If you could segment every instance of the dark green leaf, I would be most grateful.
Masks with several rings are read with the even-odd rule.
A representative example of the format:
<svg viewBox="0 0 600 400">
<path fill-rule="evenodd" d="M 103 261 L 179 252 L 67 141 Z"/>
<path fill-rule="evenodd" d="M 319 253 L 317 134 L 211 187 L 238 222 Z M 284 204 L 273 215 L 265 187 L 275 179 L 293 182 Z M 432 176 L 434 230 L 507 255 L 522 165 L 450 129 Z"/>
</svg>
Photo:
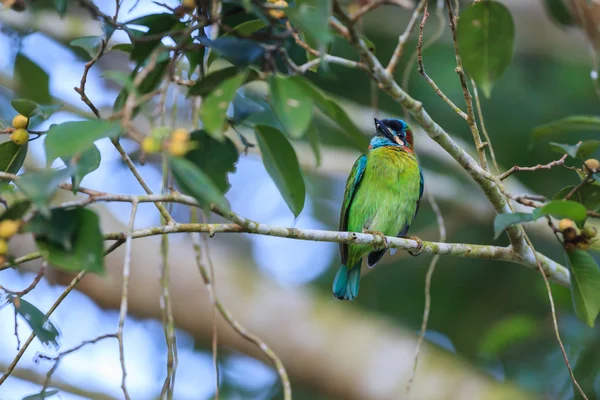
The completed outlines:
<svg viewBox="0 0 600 400">
<path fill-rule="evenodd" d="M 38 106 L 31 116 L 29 120 L 28 128 L 32 128 L 47 120 L 52 114 L 62 108 L 63 104 L 53 104 L 51 105 L 38 105 Z"/>
<path fill-rule="evenodd" d="M 570 200 L 579 202 L 585 206 L 589 210 L 597 210 L 600 206 L 600 185 L 599 185 L 589 183 L 579 188 L 570 198 Z M 554 199 L 562 199 L 576 187 L 572 185 L 564 188 L 559 191 L 554 197 Z"/>
<path fill-rule="evenodd" d="M 234 65 L 240 67 L 244 67 L 250 65 L 259 63 L 265 52 L 264 48 L 257 42 L 248 39 L 244 39 L 233 37 L 223 37 L 212 41 L 205 37 L 200 37 L 198 40 L 206 46 L 210 47 L 220 56 Z"/>
<path fill-rule="evenodd" d="M 588 141 L 583 141 L 575 145 L 571 145 L 552 142 L 549 143 L 551 149 L 560 153 L 565 153 L 574 158 L 578 158 L 585 159 L 595 152 L 600 146 L 600 140 L 586 140 Z"/>
<path fill-rule="evenodd" d="M 11 101 L 11 106 L 20 114 L 25 116 L 29 118 L 36 110 L 38 106 L 38 104 L 30 100 L 24 99 L 15 99 Z"/>
<path fill-rule="evenodd" d="M 224 81 L 236 75 L 239 71 L 239 69 L 235 67 L 228 67 L 223 69 L 215 71 L 207 75 L 202 79 L 201 79 L 193 86 L 188 90 L 188 95 L 201 96 L 205 96 L 209 94 L 218 86 Z"/>
<path fill-rule="evenodd" d="M 234 124 L 241 122 L 253 114 L 265 111 L 265 109 L 262 105 L 251 99 L 245 97 L 238 93 L 237 92 L 232 102 L 233 106 L 233 115 L 232 119 Z"/>
<path fill-rule="evenodd" d="M 162 81 L 164 74 L 166 73 L 169 60 L 167 59 L 157 63 L 154 69 L 143 79 L 141 84 L 137 87 L 137 94 L 142 95 L 146 94 L 156 89 Z M 113 111 L 120 111 L 123 107 L 129 93 L 126 87 L 121 90 L 113 106 Z M 132 83 L 141 68 L 139 64 L 131 74 L 130 77 Z M 139 112 L 139 107 L 134 109 L 133 117 Z M 169 53 L 162 53 L 165 54 Z"/>
<path fill-rule="evenodd" d="M 21 298 L 11 297 L 8 299 L 13 305 L 16 313 L 23 317 L 24 319 L 41 342 L 46 345 L 50 344 L 58 348 L 58 344 L 57 340 L 60 334 L 56 328 L 44 313 L 43 313 L 30 303 Z"/>
<path fill-rule="evenodd" d="M 290 79 L 281 75 L 275 75 L 270 79 L 271 97 L 271 104 L 272 108 L 287 134 L 292 138 L 297 139 L 303 136 L 311 121 L 313 116 L 313 97 L 303 89 L 306 85 L 297 82 L 306 78 L 300 77 Z"/>
<path fill-rule="evenodd" d="M 32 218 L 23 226 L 22 231 L 34 234 L 37 239 L 42 239 L 51 244 L 58 246 L 62 249 L 68 251 L 72 251 L 75 232 L 77 228 L 77 214 L 74 210 L 56 209 L 52 209 L 48 218 L 41 215 L 36 215 Z"/>
<path fill-rule="evenodd" d="M 130 43 L 120 43 L 110 48 L 110 51 L 114 50 L 123 51 L 121 52 L 131 53 L 133 49 L 133 45 Z"/>
<path fill-rule="evenodd" d="M 190 74 L 200 65 L 202 64 L 204 58 L 205 52 L 205 48 L 200 48 L 202 49 L 196 49 L 189 51 L 187 51 L 184 53 L 188 61 L 189 65 L 189 70 Z"/>
<path fill-rule="evenodd" d="M 75 220 L 76 224 L 76 228 L 73 235 L 72 248 L 68 250 L 42 237 L 36 239 L 36 243 L 43 257 L 51 264 L 59 268 L 70 271 L 78 271 L 85 270 L 93 273 L 104 274 L 104 259 L 103 255 L 104 249 L 104 242 L 102 233 L 100 229 L 99 220 L 98 216 L 91 210 L 80 208 L 67 210 L 68 214 L 62 216 L 62 218 Z"/>
<path fill-rule="evenodd" d="M 239 158 L 239 154 L 235 145 L 228 137 L 221 141 L 216 140 L 203 130 L 199 130 L 191 133 L 191 142 L 196 145 L 193 149 L 186 154 L 186 159 L 192 162 L 211 179 L 224 195 L 229 189 L 230 185 L 228 179 L 228 173 L 235 171 L 235 166 Z"/>
<path fill-rule="evenodd" d="M 81 48 L 89 55 L 89 59 L 91 59 L 97 55 L 100 50 L 103 38 L 102 36 L 88 36 L 86 37 L 82 37 L 74 40 L 70 42 L 70 46 Z"/>
<path fill-rule="evenodd" d="M 482 90 L 486 97 L 490 97 L 493 86 L 509 65 L 513 56 L 515 40 L 515 29 L 511 12 L 501 3 L 489 0 L 476 3 L 466 8 L 460 16 L 457 27 L 458 45 L 464 68 Z"/>
<path fill-rule="evenodd" d="M 592 256 L 588 252 L 576 249 L 568 252 L 571 276 L 571 292 L 574 306 L 577 316 L 590 327 L 594 326 L 595 319 L 600 311 L 600 269 Z"/>
<path fill-rule="evenodd" d="M 178 21 L 174 14 L 170 13 L 157 14 L 147 15 L 125 23 L 128 25 L 141 25 L 149 28 L 147 32 L 142 35 L 142 37 L 149 36 L 153 36 L 166 33 L 172 29 Z M 145 60 L 155 48 L 159 45 L 161 41 L 159 38 L 155 40 L 147 40 L 135 42 L 131 54 L 131 59 L 139 63 Z"/>
<path fill-rule="evenodd" d="M 24 173 L 20 179 L 15 182 L 17 186 L 42 214 L 49 216 L 50 212 L 48 206 L 49 201 L 59 186 L 71 173 L 69 168 L 58 170 L 48 169 Z"/>
<path fill-rule="evenodd" d="M 557 22 L 562 25 L 569 26 L 573 24 L 573 19 L 571 13 L 562 0 L 545 0 L 544 3 L 547 11 L 553 19 Z"/>
<path fill-rule="evenodd" d="M 518 212 L 516 213 L 509 213 L 497 214 L 495 218 L 494 225 L 494 239 L 498 238 L 503 231 L 508 227 L 513 225 L 532 221 L 535 219 L 533 214 L 527 213 Z"/>
<path fill-rule="evenodd" d="M 551 215 L 557 218 L 567 218 L 576 221 L 582 221 L 586 219 L 587 215 L 585 206 L 577 202 L 569 200 L 552 200 L 538 210 L 539 216 Z"/>
<path fill-rule="evenodd" d="M 254 20 L 246 21 L 240 24 L 233 28 L 230 32 L 226 32 L 221 35 L 221 38 L 228 37 L 244 36 L 248 36 L 261 29 L 266 27 L 268 25 L 265 21 L 258 19 Z M 220 55 L 227 59 L 223 54 L 218 52 L 211 52 L 207 61 L 207 65 L 211 65 L 213 61 L 217 58 L 217 55 Z M 250 64 L 253 62 L 249 62 L 242 65 Z"/>
<path fill-rule="evenodd" d="M 319 133 L 314 123 L 308 128 L 307 134 L 312 149 L 315 157 L 316 165 L 318 168 L 321 164 L 321 149 L 320 144 Z"/>
<path fill-rule="evenodd" d="M 37 394 L 30 395 L 23 398 L 22 400 L 43 400 L 53 396 L 59 393 L 59 390 L 55 389 L 51 390 L 45 390 Z M 54 0 L 57 1 L 61 1 L 59 0 Z"/>
<path fill-rule="evenodd" d="M 62 17 L 66 14 L 67 9 L 68 5 L 68 1 L 66 0 L 53 0 L 54 4 L 54 6 L 58 14 Z"/>
<path fill-rule="evenodd" d="M 278 188 L 287 205 L 296 217 L 300 214 L 304 207 L 306 190 L 305 185 L 296 154 L 292 146 L 281 132 L 271 126 L 263 125 L 256 125 L 256 136 L 261 152 L 264 166 Z"/>
<path fill-rule="evenodd" d="M 600 398 L 600 390 L 595 389 L 595 383 L 600 373 L 600 338 L 598 335 L 590 342 L 585 345 L 581 351 L 573 370 L 574 375 L 575 375 L 580 386 L 589 399 L 596 399 Z M 583 398 L 576 387 L 573 387 L 574 395 L 574 400 L 583 400 Z"/>
<path fill-rule="evenodd" d="M 21 200 L 23 201 L 18 201 L 14 203 L 6 209 L 0 216 L 0 221 L 7 220 L 21 220 L 23 217 L 31 207 L 31 202 L 27 200 Z"/>
<path fill-rule="evenodd" d="M 315 106 L 341 128 L 342 132 L 349 140 L 354 147 L 360 151 L 366 151 L 369 144 L 369 139 L 364 135 L 362 131 L 350 118 L 340 105 L 333 100 L 326 97 L 320 90 L 315 87 L 306 79 L 298 77 L 292 77 L 293 80 L 302 85 L 306 92 L 313 98 Z"/>
<path fill-rule="evenodd" d="M 75 171 L 71 177 L 72 178 L 73 192 L 76 193 L 84 177 L 88 174 L 96 170 L 100 166 L 101 158 L 100 150 L 93 144 L 90 148 L 82 153 L 78 161 L 74 167 L 74 171 Z M 71 158 L 61 157 L 62 161 L 67 165 L 69 165 Z"/>
<path fill-rule="evenodd" d="M 596 131 L 600 131 L 600 117 L 592 116 L 577 115 L 575 116 L 571 116 L 545 124 L 534 129 L 532 133 L 532 138 L 536 140 L 553 133 L 572 131 L 589 130 Z"/>
<path fill-rule="evenodd" d="M 17 85 L 17 92 L 22 96 L 38 103 L 47 104 L 51 103 L 52 99 L 49 90 L 49 75 L 39 66 L 21 53 L 18 53 L 15 61 L 14 74 L 13 75 Z"/>
<path fill-rule="evenodd" d="M 23 146 L 18 145 L 11 141 L 7 141 L 7 142 L 0 144 L 0 171 L 15 174 L 19 171 L 26 157 L 28 146 L 27 144 Z"/>
<path fill-rule="evenodd" d="M 479 345 L 479 352 L 489 357 L 498 357 L 510 346 L 518 344 L 536 337 L 540 330 L 540 326 L 531 316 L 525 315 L 514 315 L 498 322 L 491 326 L 483 337 Z"/>
<path fill-rule="evenodd" d="M 204 127 L 210 135 L 219 140 L 224 140 L 223 132 L 226 119 L 226 114 L 230 103 L 233 99 L 238 88 L 245 82 L 246 73 L 240 73 L 224 81 L 209 95 L 204 100 L 199 111 L 199 116 L 202 121 Z"/>
<path fill-rule="evenodd" d="M 170 163 L 173 175 L 177 184 L 184 193 L 193 197 L 202 205 L 207 208 L 212 204 L 229 209 L 228 203 L 218 186 L 214 183 L 208 175 L 201 170 L 192 162 L 184 158 L 170 157 Z"/>
<path fill-rule="evenodd" d="M 72 121 L 63 123 L 56 125 L 52 125 L 48 132 L 44 144 L 48 164 L 58 157 L 70 157 L 83 152 L 91 148 L 94 142 L 103 138 L 116 138 L 121 132 L 121 127 L 119 123 L 102 120 L 90 120 L 86 121 Z"/>
<path fill-rule="evenodd" d="M 286 9 L 286 14 L 292 24 L 308 38 L 314 43 L 318 44 L 318 50 L 324 50 L 326 45 L 331 41 L 332 37 L 329 27 L 329 19 L 331 15 L 332 5 L 331 0 L 298 0 L 295 5 Z"/>
</svg>

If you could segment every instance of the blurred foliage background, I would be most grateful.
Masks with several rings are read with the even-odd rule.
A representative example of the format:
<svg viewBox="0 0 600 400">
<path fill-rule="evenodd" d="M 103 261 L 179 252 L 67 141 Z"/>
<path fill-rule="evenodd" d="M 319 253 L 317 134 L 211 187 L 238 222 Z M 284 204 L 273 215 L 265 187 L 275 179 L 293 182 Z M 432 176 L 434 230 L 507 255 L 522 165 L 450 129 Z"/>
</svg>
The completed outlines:
<svg viewBox="0 0 600 400">
<path fill-rule="evenodd" d="M 542 398 L 567 399 L 575 396 L 552 330 L 547 293 L 538 273 L 514 264 L 492 261 L 442 257 L 433 279 L 428 341 L 492 380 L 518 386 Z M 482 98 L 482 108 L 498 161 L 504 168 L 548 162 L 559 157 L 543 144 L 532 145 L 530 135 L 534 127 L 570 114 L 596 114 L 599 100 L 590 77 L 591 64 L 586 42 L 577 28 L 560 25 L 549 15 L 546 1 L 506 1 L 516 20 L 517 52 L 510 66 L 496 86 L 490 100 Z M 22 50 L 46 70 L 50 78 L 50 94 L 85 111 L 71 87 L 78 85 L 84 61 L 67 43 L 76 37 L 97 34 L 99 29 L 84 11 L 74 6 L 63 20 L 51 16 L 40 1 L 24 13 L 1 10 L 0 63 L 0 116 L 7 121 L 14 115 L 8 103 L 18 93 L 13 74 L 16 50 Z M 336 245 L 292 241 L 284 239 L 227 235 L 213 239 L 217 269 L 228 251 L 240 267 L 258 272 L 252 276 L 240 272 L 239 279 L 265 279 L 273 284 L 272 302 L 292 292 L 314 297 L 324 305 L 335 301 L 328 293 L 339 262 Z M 357 328 L 371 316 L 418 333 L 424 308 L 424 279 L 431 256 L 413 257 L 400 252 L 387 257 L 364 278 L 359 299 L 342 307 L 356 311 L 350 317 Z M 440 199 L 450 242 L 508 244 L 504 236 L 494 242 L 492 227 L 494 211 L 478 188 L 433 147 L 438 145 L 418 133 L 415 146 L 426 171 L 426 184 L 437 185 L 438 193 L 447 189 L 452 194 Z M 319 121 L 319 137 L 324 146 L 322 167 L 315 167 L 307 145 L 297 147 L 307 183 L 309 204 L 297 222 L 297 226 L 336 230 L 345 177 L 358 154 L 327 121 Z M 134 302 L 131 310 L 136 319 L 126 331 L 132 349 L 128 351 L 129 377 L 136 399 L 155 398 L 164 360 L 161 325 L 147 308 Z M 259 221 L 288 226 L 295 222 L 254 154 L 241 158 L 228 196 L 236 212 Z M 371 82 L 365 72 L 332 65 L 307 76 L 325 91 L 337 97 L 369 135 L 373 116 L 403 116 L 397 104 L 379 92 L 374 110 Z M 553 285 L 561 333 L 579 379 L 600 394 L 600 327 L 588 328 L 575 317 L 568 289 Z M 221 349 L 222 399 L 268 399 L 281 397 L 279 384 L 271 367 L 243 354 L 244 348 L 230 343 Z M 83 353 L 96 366 L 82 378 L 84 356 L 65 363 L 56 376 L 76 393 L 87 398 L 119 398 L 116 358 L 105 356 L 116 347 L 97 345 Z M 92 282 L 82 288 L 81 301 L 67 303 L 55 318 L 64 336 L 62 346 L 68 348 L 87 338 L 70 333 L 81 325 L 89 325 L 89 339 L 115 324 L 114 302 Z M 175 399 L 211 398 L 214 378 L 210 363 L 210 337 L 181 325 L 178 334 L 183 351 Z M 365 16 L 362 24 L 380 59 L 388 60 L 411 12 L 388 4 Z M 447 25 L 441 39 L 423 52 L 427 73 L 457 105 L 464 104 Z M 472 137 L 467 125 L 433 91 L 411 65 L 407 89 L 452 136 L 470 144 Z M 83 185 L 113 192 L 140 192 L 124 175 L 123 166 L 108 147 L 99 144 L 107 172 L 92 173 Z M 100 78 L 104 70 L 127 70 L 127 57 L 112 51 L 90 76 L 90 96 L 103 107 L 111 107 L 117 92 L 114 83 Z M 575 173 L 566 169 L 518 174 L 517 179 L 532 192 L 551 197 L 562 187 L 579 182 Z M 50 366 L 31 364 L 35 351 L 26 352 L 27 373 L 0 386 L 0 399 L 13 400 L 35 392 L 35 384 Z M 291 372 L 295 399 L 322 399 L 345 398 L 334 388 L 327 390 L 327 374 L 318 382 Z M 11 361 L 15 346 L 11 311 L 0 310 L 0 371 Z M 428 240 L 437 240 L 437 225 L 429 204 L 425 201 L 410 233 Z M 531 230 L 537 250 L 562 263 L 565 253 L 543 227 Z M 23 271 L 1 271 L 2 286 L 26 285 L 33 275 Z M 59 293 L 52 285 L 44 285 L 30 299 L 41 308 Z M 153 188 L 159 185 L 160 165 L 151 162 L 142 168 Z M 127 207 L 106 205 L 107 216 L 123 224 L 128 215 Z M 158 6 L 143 0 L 126 18 L 157 12 Z M 331 52 L 347 58 L 357 59 L 350 46 L 337 39 Z M 151 207 L 144 207 L 139 227 L 154 225 L 158 218 Z M 26 168 L 43 165 L 42 151 L 33 144 Z M 396 74 L 399 82 L 417 42 L 411 40 Z M 425 37 L 432 35 L 438 24 L 433 0 Z M 76 113 L 60 112 L 48 124 L 72 118 Z M 181 263 L 174 266 L 174 275 L 193 273 Z M 66 278 L 58 272 L 49 278 L 50 283 L 64 283 Z M 415 398 L 447 398 L 441 386 L 437 394 Z M 146 242 L 135 251 L 159 251 Z M 428 374 L 426 364 L 417 372 L 416 381 Z M 109 14 L 113 2 L 96 2 Z M 177 294 L 188 301 L 195 293 L 182 291 Z M 229 303 L 235 303 L 236 294 L 226 293 Z M 561 142 L 575 144 L 575 139 L 563 136 Z M 264 324 L 277 330 L 277 320 Z M 209 319 L 208 313 L 188 318 Z M 127 11 L 135 2 L 124 2 Z M 174 251 L 183 245 L 175 240 Z M 400 362 L 412 366 L 411 358 Z M 178 117 L 186 118 L 184 109 Z M 245 310 L 243 302 L 236 309 Z M 156 307 L 157 299 L 149 300 Z"/>
</svg>

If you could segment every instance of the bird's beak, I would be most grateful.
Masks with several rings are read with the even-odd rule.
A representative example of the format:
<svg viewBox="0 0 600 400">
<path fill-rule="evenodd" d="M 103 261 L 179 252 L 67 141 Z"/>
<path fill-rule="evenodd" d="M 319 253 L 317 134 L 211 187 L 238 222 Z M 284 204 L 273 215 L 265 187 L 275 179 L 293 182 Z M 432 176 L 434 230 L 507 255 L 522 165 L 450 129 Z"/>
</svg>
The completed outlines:
<svg viewBox="0 0 600 400">
<path fill-rule="evenodd" d="M 393 140 L 398 144 L 401 146 L 404 146 L 405 145 L 403 141 L 398 136 L 394 136 Z"/>
<path fill-rule="evenodd" d="M 394 136 L 382 122 L 376 118 L 374 118 L 374 122 L 377 130 L 383 134 L 386 137 L 391 140 L 395 140 Z"/>
</svg>

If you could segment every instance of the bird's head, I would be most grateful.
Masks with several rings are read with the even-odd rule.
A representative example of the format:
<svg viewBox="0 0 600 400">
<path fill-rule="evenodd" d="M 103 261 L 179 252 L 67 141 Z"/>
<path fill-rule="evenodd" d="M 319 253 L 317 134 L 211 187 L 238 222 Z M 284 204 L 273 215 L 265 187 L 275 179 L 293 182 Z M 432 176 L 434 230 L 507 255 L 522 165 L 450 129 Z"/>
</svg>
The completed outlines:
<svg viewBox="0 0 600 400">
<path fill-rule="evenodd" d="M 376 130 L 376 136 L 372 138 L 370 147 L 375 148 L 383 146 L 399 146 L 411 154 L 414 151 L 413 142 L 413 137 L 412 132 L 408 126 L 404 121 L 397 119 L 384 119 L 380 120 L 374 117 L 374 121 Z"/>
</svg>

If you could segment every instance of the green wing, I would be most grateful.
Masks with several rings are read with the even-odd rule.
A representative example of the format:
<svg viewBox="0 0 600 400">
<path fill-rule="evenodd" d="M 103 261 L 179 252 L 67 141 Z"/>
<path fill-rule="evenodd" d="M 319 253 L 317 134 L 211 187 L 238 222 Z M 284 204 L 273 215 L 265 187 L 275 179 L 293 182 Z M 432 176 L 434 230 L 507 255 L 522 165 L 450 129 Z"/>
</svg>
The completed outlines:
<svg viewBox="0 0 600 400">
<path fill-rule="evenodd" d="M 360 183 L 365 170 L 366 169 L 367 159 L 366 155 L 361 155 L 354 164 L 346 183 L 346 187 L 341 211 L 339 229 L 341 231 L 346 231 L 347 229 L 348 214 L 353 198 Z M 340 251 L 342 264 L 346 264 L 348 252 L 348 248 L 347 244 L 340 244 Z"/>
</svg>

